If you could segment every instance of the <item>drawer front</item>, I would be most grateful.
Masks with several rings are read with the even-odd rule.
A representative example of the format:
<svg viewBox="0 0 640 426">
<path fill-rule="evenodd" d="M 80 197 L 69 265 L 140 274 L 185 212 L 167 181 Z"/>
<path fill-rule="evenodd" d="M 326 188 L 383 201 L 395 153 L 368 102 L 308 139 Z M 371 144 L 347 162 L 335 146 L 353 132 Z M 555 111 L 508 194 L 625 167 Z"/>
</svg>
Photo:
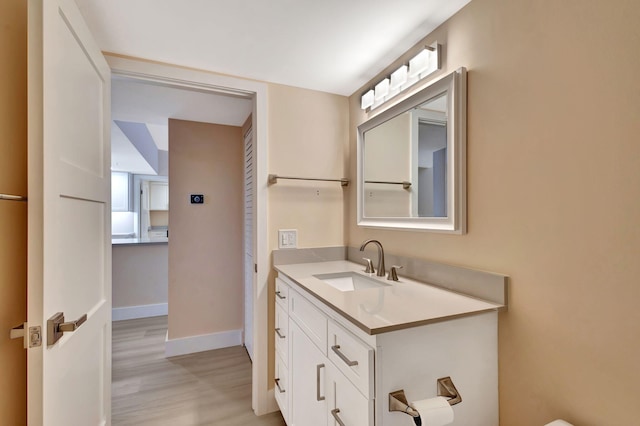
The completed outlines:
<svg viewBox="0 0 640 426">
<path fill-rule="evenodd" d="M 274 393 L 276 401 L 285 420 L 287 423 L 289 420 L 289 377 L 288 370 L 286 366 L 278 355 L 276 355 L 275 376 L 275 382 Z"/>
<path fill-rule="evenodd" d="M 276 304 L 275 315 L 275 344 L 276 352 L 281 358 L 285 365 L 288 366 L 288 344 L 289 338 L 288 315 L 285 309 L 284 309 L 278 304 Z"/>
<path fill-rule="evenodd" d="M 289 286 L 282 280 L 280 278 L 276 278 L 275 283 L 275 297 L 276 303 L 283 307 L 286 313 L 288 310 L 288 300 Z"/>
<path fill-rule="evenodd" d="M 288 293 L 289 305 L 289 315 L 307 335 L 314 344 L 319 348 L 322 353 L 326 356 L 327 352 L 327 319 L 323 313 L 309 301 L 291 288 Z"/>
<path fill-rule="evenodd" d="M 339 426 L 341 423 L 350 426 L 374 426 L 374 400 L 365 398 L 353 384 L 333 365 L 330 362 L 327 371 L 328 380 L 327 393 L 327 399 L 329 402 L 329 426 Z M 411 419 L 407 419 L 407 424 L 411 423 Z"/>
<path fill-rule="evenodd" d="M 148 231 L 148 236 L 149 238 L 168 237 L 168 231 L 164 230 L 165 231 Z"/>
<path fill-rule="evenodd" d="M 355 386 L 366 398 L 372 398 L 374 393 L 373 366 L 374 368 L 374 350 L 351 333 L 332 321 L 328 323 L 328 357 L 335 365 Z"/>
</svg>

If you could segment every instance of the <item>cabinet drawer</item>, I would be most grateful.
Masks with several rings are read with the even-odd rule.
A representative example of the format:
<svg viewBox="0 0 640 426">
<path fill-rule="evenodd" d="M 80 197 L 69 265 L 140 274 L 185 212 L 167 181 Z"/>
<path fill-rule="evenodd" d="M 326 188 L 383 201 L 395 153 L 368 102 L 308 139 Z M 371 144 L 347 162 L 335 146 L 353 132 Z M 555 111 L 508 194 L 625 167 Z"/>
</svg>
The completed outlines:
<svg viewBox="0 0 640 426">
<path fill-rule="evenodd" d="M 322 312 L 304 297 L 294 290 L 290 288 L 288 293 L 289 305 L 289 312 L 290 318 L 294 320 L 310 339 L 320 350 L 326 357 L 327 345 L 327 319 Z"/>
<path fill-rule="evenodd" d="M 289 286 L 281 279 L 276 277 L 275 284 L 275 297 L 276 303 L 282 306 L 286 313 L 288 310 L 288 300 Z"/>
<path fill-rule="evenodd" d="M 276 354 L 275 377 L 275 384 L 274 393 L 276 401 L 285 420 L 287 423 L 289 420 L 289 376 L 287 368 L 280 357 Z"/>
<path fill-rule="evenodd" d="M 374 385 L 373 375 L 374 359 L 374 352 L 372 348 L 367 345 L 351 333 L 332 321 L 329 321 L 328 328 L 329 335 L 328 340 L 328 357 L 335 365 L 356 387 L 366 398 L 372 398 Z"/>
<path fill-rule="evenodd" d="M 164 238 L 168 237 L 168 231 L 166 230 L 159 230 L 161 231 L 156 230 L 154 231 L 148 231 L 148 237 L 151 238 Z"/>
<path fill-rule="evenodd" d="M 365 398 L 356 388 L 333 364 L 329 363 L 327 371 L 328 380 L 327 393 L 327 399 L 329 402 L 329 426 L 338 426 L 340 421 L 344 424 L 350 426 L 373 426 L 374 422 L 373 407 L 374 409 L 374 400 Z M 411 421 L 408 418 L 408 425 Z"/>
<path fill-rule="evenodd" d="M 278 304 L 276 304 L 275 315 L 275 344 L 276 352 L 281 358 L 284 364 L 288 366 L 288 345 L 289 337 L 288 316 L 286 311 Z"/>
</svg>

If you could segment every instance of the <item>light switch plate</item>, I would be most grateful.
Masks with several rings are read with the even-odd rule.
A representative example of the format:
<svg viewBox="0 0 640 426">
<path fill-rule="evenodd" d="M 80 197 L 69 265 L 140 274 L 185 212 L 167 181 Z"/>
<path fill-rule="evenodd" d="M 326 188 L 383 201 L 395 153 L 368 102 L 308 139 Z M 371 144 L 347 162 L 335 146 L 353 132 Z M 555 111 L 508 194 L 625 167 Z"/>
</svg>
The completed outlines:
<svg viewBox="0 0 640 426">
<path fill-rule="evenodd" d="M 297 229 L 280 229 L 278 232 L 278 245 L 279 249 L 297 248 Z"/>
</svg>

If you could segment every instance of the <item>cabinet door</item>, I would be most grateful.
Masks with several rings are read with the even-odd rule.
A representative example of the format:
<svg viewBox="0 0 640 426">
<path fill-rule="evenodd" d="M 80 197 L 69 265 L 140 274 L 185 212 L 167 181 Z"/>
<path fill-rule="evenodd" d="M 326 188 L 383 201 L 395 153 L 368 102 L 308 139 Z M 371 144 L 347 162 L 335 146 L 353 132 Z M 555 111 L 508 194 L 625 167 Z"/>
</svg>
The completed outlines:
<svg viewBox="0 0 640 426">
<path fill-rule="evenodd" d="M 325 383 L 326 369 L 329 362 L 324 355 L 294 321 L 290 319 L 289 328 L 289 337 L 291 349 L 289 363 L 291 398 L 289 417 L 289 426 L 327 426 L 327 404 L 325 394 Z"/>
<path fill-rule="evenodd" d="M 329 419 L 328 425 L 333 426 L 341 426 L 341 424 L 352 426 L 373 426 L 373 400 L 369 400 L 363 396 L 355 386 L 345 377 L 330 361 L 327 366 L 327 395 L 328 407 L 327 407 Z"/>
<path fill-rule="evenodd" d="M 111 189 L 112 211 L 115 212 L 126 212 L 130 210 L 130 190 L 131 182 L 129 173 L 123 172 L 112 172 L 111 177 Z"/>
<path fill-rule="evenodd" d="M 169 210 L 168 202 L 169 204 L 168 184 L 165 182 L 151 182 L 149 186 L 150 186 L 150 191 L 149 210 Z"/>
</svg>

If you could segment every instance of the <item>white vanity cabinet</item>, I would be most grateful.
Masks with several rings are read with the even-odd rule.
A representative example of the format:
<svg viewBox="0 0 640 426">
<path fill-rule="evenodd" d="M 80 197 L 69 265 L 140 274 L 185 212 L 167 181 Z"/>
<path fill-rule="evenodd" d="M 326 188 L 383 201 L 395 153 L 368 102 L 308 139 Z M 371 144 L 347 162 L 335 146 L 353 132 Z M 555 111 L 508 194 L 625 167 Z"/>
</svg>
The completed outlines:
<svg viewBox="0 0 640 426">
<path fill-rule="evenodd" d="M 289 375 L 283 380 L 288 383 L 288 388 L 284 392 L 276 386 L 276 398 L 288 426 L 313 426 L 340 425 L 338 418 L 348 426 L 373 426 L 373 348 L 369 347 L 338 325 L 321 310 L 308 296 L 304 296 L 287 278 L 276 278 L 276 383 L 282 386 L 284 373 Z M 282 343 L 283 315 L 286 311 L 288 315 L 288 354 L 282 355 Z M 288 368 L 282 368 L 284 358 L 288 360 Z"/>
<path fill-rule="evenodd" d="M 437 397 L 437 379 L 450 376 L 463 401 L 454 406 L 454 426 L 496 426 L 498 422 L 497 309 L 420 324 L 395 324 L 379 329 L 363 330 L 354 317 L 357 311 L 346 314 L 333 308 L 316 295 L 280 272 L 276 280 L 276 398 L 288 426 L 328 425 L 333 426 L 406 426 L 414 422 L 406 413 L 389 411 L 389 393 L 403 389 L 408 402 Z M 391 304 L 395 301 L 392 287 L 386 301 Z M 424 310 L 441 309 L 439 304 L 424 306 Z"/>
<path fill-rule="evenodd" d="M 289 334 L 288 325 L 289 321 L 288 314 L 288 286 L 277 280 L 275 293 L 276 297 L 275 326 L 275 348 L 276 352 L 275 369 L 275 397 L 285 421 L 288 421 L 289 415 L 289 399 L 290 395 L 288 362 L 289 360 Z"/>
</svg>

